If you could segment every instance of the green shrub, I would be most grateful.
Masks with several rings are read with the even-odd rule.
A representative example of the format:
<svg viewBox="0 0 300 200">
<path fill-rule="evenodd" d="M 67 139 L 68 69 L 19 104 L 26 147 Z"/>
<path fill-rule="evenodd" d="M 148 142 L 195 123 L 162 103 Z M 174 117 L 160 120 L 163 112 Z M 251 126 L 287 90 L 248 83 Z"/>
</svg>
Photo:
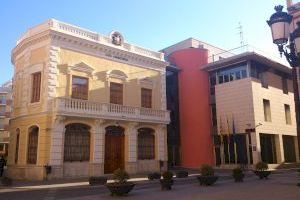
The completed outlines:
<svg viewBox="0 0 300 200">
<path fill-rule="evenodd" d="M 255 169 L 259 171 L 264 171 L 268 169 L 268 164 L 263 162 L 259 162 L 255 165 Z"/>
<path fill-rule="evenodd" d="M 115 170 L 113 173 L 113 177 L 111 178 L 113 178 L 115 182 L 120 183 L 126 183 L 129 178 L 129 177 L 128 173 L 124 170 L 120 169 Z"/>
<path fill-rule="evenodd" d="M 232 172 L 233 172 L 233 176 L 236 175 L 238 175 L 243 174 L 243 170 L 239 167 L 235 168 L 234 168 Z"/>
<path fill-rule="evenodd" d="M 243 182 L 244 175 L 243 171 L 241 167 L 238 167 L 232 170 L 232 175 L 236 182 Z"/>
<path fill-rule="evenodd" d="M 173 173 L 170 171 L 165 171 L 162 175 L 163 179 L 166 180 L 172 180 L 173 177 Z"/>
<path fill-rule="evenodd" d="M 200 172 L 202 176 L 214 176 L 214 169 L 212 168 L 213 167 L 207 164 L 203 164 L 200 168 Z"/>
<path fill-rule="evenodd" d="M 155 172 L 148 174 L 148 178 L 149 180 L 160 179 L 161 178 L 161 174 L 158 172 Z"/>
</svg>

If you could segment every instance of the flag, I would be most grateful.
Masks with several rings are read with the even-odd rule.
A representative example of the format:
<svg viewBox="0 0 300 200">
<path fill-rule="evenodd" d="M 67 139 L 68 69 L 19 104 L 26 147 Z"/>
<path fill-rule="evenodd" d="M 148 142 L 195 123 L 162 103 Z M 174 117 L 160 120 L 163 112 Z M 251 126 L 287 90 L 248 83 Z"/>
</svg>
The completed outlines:
<svg viewBox="0 0 300 200">
<path fill-rule="evenodd" d="M 232 129 L 233 141 L 235 144 L 236 140 L 236 132 L 235 128 L 234 117 L 232 117 Z"/>
<path fill-rule="evenodd" d="M 223 133 L 224 135 L 222 124 L 221 115 L 220 117 L 220 121 L 219 125 L 220 124 L 219 129 L 220 141 L 222 145 L 224 143 L 223 138 Z"/>
<path fill-rule="evenodd" d="M 220 115 L 219 128 L 219 132 L 221 145 L 219 146 L 221 147 L 220 151 L 221 155 L 220 154 L 221 158 L 221 164 L 224 164 L 225 163 L 224 150 L 224 131 L 222 125 L 222 120 Z"/>
<path fill-rule="evenodd" d="M 227 117 L 226 115 L 227 127 L 227 136 L 228 144 L 230 144 L 230 131 L 229 122 Z"/>
</svg>

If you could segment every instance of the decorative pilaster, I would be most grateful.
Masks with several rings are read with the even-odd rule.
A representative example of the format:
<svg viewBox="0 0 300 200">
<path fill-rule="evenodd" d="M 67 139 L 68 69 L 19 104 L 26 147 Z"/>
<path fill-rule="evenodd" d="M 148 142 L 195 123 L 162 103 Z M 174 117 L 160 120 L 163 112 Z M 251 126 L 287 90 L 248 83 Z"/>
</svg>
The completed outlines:
<svg viewBox="0 0 300 200">
<path fill-rule="evenodd" d="M 56 165 L 62 165 L 63 163 L 63 151 L 62 153 L 63 147 L 63 140 L 64 136 L 65 128 L 64 122 L 65 118 L 60 116 L 57 116 L 54 121 L 52 126 L 51 137 L 50 157 L 49 165 L 53 166 Z"/>
<path fill-rule="evenodd" d="M 48 73 L 47 80 L 45 83 L 47 87 L 47 91 L 45 95 L 46 95 L 51 98 L 56 97 L 56 87 L 58 87 L 58 83 L 57 78 L 58 71 L 57 67 L 58 61 L 58 54 L 60 49 L 59 47 L 51 46 L 49 48 L 49 59 L 47 71 Z"/>
<path fill-rule="evenodd" d="M 165 125 L 159 125 L 156 130 L 157 144 L 157 148 L 158 148 L 157 150 L 158 154 L 157 158 L 158 160 L 167 161 L 166 154 L 166 144 L 167 146 L 166 141 L 166 134 L 165 127 L 166 129 Z"/>
<path fill-rule="evenodd" d="M 129 123 L 129 125 L 127 127 L 125 134 L 127 138 L 127 148 L 124 149 L 128 149 L 127 156 L 125 169 L 130 173 L 136 173 L 137 171 L 137 131 L 136 126 L 139 124 L 137 123 Z M 126 156 L 126 153 L 125 154 Z"/>
<path fill-rule="evenodd" d="M 105 120 L 96 120 L 95 124 L 94 133 L 94 138 L 93 159 L 93 163 L 97 164 L 104 163 L 104 159 L 105 143 L 105 129 L 103 125 L 104 121 Z"/>
<path fill-rule="evenodd" d="M 136 162 L 137 160 L 137 131 L 136 126 L 139 124 L 137 123 L 130 123 L 126 131 L 126 135 L 128 136 L 128 162 Z"/>
</svg>

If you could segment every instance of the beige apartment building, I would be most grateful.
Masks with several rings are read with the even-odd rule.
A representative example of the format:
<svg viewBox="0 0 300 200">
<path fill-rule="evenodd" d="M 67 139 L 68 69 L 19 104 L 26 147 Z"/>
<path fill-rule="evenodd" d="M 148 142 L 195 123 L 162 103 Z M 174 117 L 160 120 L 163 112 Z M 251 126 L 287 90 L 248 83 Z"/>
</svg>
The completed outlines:
<svg viewBox="0 0 300 200">
<path fill-rule="evenodd" d="M 0 86 L 0 155 L 2 155 L 6 157 L 8 152 L 9 136 L 9 121 L 11 113 L 12 97 L 12 82 L 10 81 L 8 81 L 6 82 Z"/>
<path fill-rule="evenodd" d="M 9 149 L 8 170 L 9 176 L 16 179 L 36 179 L 40 180 L 46 178 L 45 165 L 51 166 L 51 173 L 46 176 L 50 178 L 77 177 L 99 176 L 105 174 L 111 174 L 115 169 L 124 168 L 130 173 L 136 173 L 156 171 L 161 167 L 166 167 L 167 155 L 167 145 L 166 124 L 170 123 L 169 113 L 166 109 L 165 69 L 167 65 L 163 53 L 153 51 L 125 42 L 124 37 L 120 33 L 115 31 L 106 36 L 72 25 L 52 19 L 26 31 L 20 38 L 12 52 L 12 61 L 15 67 L 13 83 L 14 91 L 14 102 L 10 128 L 11 136 Z"/>
<path fill-rule="evenodd" d="M 291 163 L 299 161 L 297 136 L 295 114 L 295 108 L 291 75 L 291 68 L 276 62 L 262 55 L 252 52 L 247 52 L 209 63 L 201 69 L 208 71 L 210 78 L 210 94 L 213 123 L 216 127 L 215 137 L 215 150 L 216 164 L 222 167 L 238 164 L 252 165 L 260 161 L 267 162 L 271 167 L 275 167 L 284 162 Z"/>
</svg>

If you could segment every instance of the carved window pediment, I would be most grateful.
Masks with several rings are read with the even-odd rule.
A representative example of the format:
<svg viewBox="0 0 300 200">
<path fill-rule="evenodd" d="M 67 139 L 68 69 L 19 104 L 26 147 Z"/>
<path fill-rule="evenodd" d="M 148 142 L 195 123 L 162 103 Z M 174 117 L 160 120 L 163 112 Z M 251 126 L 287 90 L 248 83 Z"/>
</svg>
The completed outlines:
<svg viewBox="0 0 300 200">
<path fill-rule="evenodd" d="M 96 70 L 87 64 L 83 62 L 79 62 L 81 63 L 78 63 L 73 66 L 69 66 L 69 72 L 73 70 L 76 71 L 83 72 L 89 75 L 90 76 L 92 76 L 94 73 L 95 71 Z"/>
<path fill-rule="evenodd" d="M 149 77 L 143 77 L 138 79 L 138 83 L 143 86 L 148 88 L 152 88 L 154 85 L 154 84 L 153 80 Z"/>
<path fill-rule="evenodd" d="M 124 81 L 129 77 L 122 71 L 118 70 L 110 70 L 106 72 L 107 79 L 113 78 L 120 79 Z"/>
</svg>

